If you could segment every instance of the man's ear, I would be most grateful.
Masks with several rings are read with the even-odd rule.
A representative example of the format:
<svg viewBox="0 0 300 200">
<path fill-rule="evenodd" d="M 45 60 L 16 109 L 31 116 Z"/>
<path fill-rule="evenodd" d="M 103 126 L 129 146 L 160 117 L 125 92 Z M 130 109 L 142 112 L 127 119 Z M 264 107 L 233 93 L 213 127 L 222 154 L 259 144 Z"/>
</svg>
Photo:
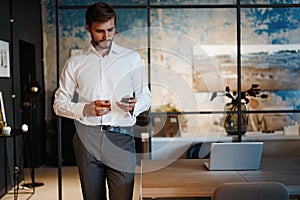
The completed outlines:
<svg viewBox="0 0 300 200">
<path fill-rule="evenodd" d="M 89 32 L 91 32 L 89 25 L 86 24 L 86 30 Z"/>
</svg>

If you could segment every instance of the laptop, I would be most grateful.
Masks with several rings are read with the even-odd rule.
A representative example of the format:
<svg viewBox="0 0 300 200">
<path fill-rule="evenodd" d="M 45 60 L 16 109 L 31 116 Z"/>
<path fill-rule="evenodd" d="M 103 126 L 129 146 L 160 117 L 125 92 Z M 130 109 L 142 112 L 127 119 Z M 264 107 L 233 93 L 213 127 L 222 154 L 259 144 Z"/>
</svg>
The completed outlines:
<svg viewBox="0 0 300 200">
<path fill-rule="evenodd" d="M 263 142 L 231 142 L 227 143 L 212 143 L 211 146 L 209 162 L 204 163 L 205 167 L 209 170 L 255 170 L 259 169 L 262 152 L 263 146 Z"/>
</svg>

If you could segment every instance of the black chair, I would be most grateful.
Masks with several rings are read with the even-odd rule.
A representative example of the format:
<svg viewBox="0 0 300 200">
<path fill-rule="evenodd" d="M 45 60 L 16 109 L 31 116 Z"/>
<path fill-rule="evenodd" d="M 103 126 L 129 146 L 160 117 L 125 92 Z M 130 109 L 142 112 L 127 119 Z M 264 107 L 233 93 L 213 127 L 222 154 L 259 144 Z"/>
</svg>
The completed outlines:
<svg viewBox="0 0 300 200">
<path fill-rule="evenodd" d="M 234 182 L 230 183 L 224 183 L 217 187 L 213 194 L 213 200 L 288 200 L 289 198 L 288 190 L 287 190 L 286 186 L 281 183 L 277 182 Z"/>
<path fill-rule="evenodd" d="M 205 159 L 209 158 L 210 154 L 210 147 L 211 143 L 207 142 L 203 143 L 198 143 L 191 146 L 187 151 L 187 156 L 186 154 L 187 159 Z"/>
</svg>

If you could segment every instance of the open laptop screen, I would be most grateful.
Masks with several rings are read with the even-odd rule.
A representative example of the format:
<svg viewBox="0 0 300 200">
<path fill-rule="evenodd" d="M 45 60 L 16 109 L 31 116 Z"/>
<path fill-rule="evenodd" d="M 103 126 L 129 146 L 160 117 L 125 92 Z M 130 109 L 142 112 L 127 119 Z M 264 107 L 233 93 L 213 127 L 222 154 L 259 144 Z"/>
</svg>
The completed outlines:
<svg viewBox="0 0 300 200">
<path fill-rule="evenodd" d="M 228 143 L 211 143 L 211 149 L 209 163 L 205 163 L 206 167 L 210 170 L 255 170 L 259 169 L 262 152 L 263 146 L 263 142 L 232 142 Z"/>
</svg>

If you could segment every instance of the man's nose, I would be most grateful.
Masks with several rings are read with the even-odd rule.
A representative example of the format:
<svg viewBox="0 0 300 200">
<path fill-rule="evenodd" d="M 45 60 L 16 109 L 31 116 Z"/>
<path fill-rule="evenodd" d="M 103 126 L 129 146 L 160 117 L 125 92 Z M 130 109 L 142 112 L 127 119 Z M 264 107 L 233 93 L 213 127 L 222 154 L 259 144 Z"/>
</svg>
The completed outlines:
<svg viewBox="0 0 300 200">
<path fill-rule="evenodd" d="M 108 39 L 108 31 L 105 31 L 103 35 L 103 37 L 105 40 Z"/>
</svg>

